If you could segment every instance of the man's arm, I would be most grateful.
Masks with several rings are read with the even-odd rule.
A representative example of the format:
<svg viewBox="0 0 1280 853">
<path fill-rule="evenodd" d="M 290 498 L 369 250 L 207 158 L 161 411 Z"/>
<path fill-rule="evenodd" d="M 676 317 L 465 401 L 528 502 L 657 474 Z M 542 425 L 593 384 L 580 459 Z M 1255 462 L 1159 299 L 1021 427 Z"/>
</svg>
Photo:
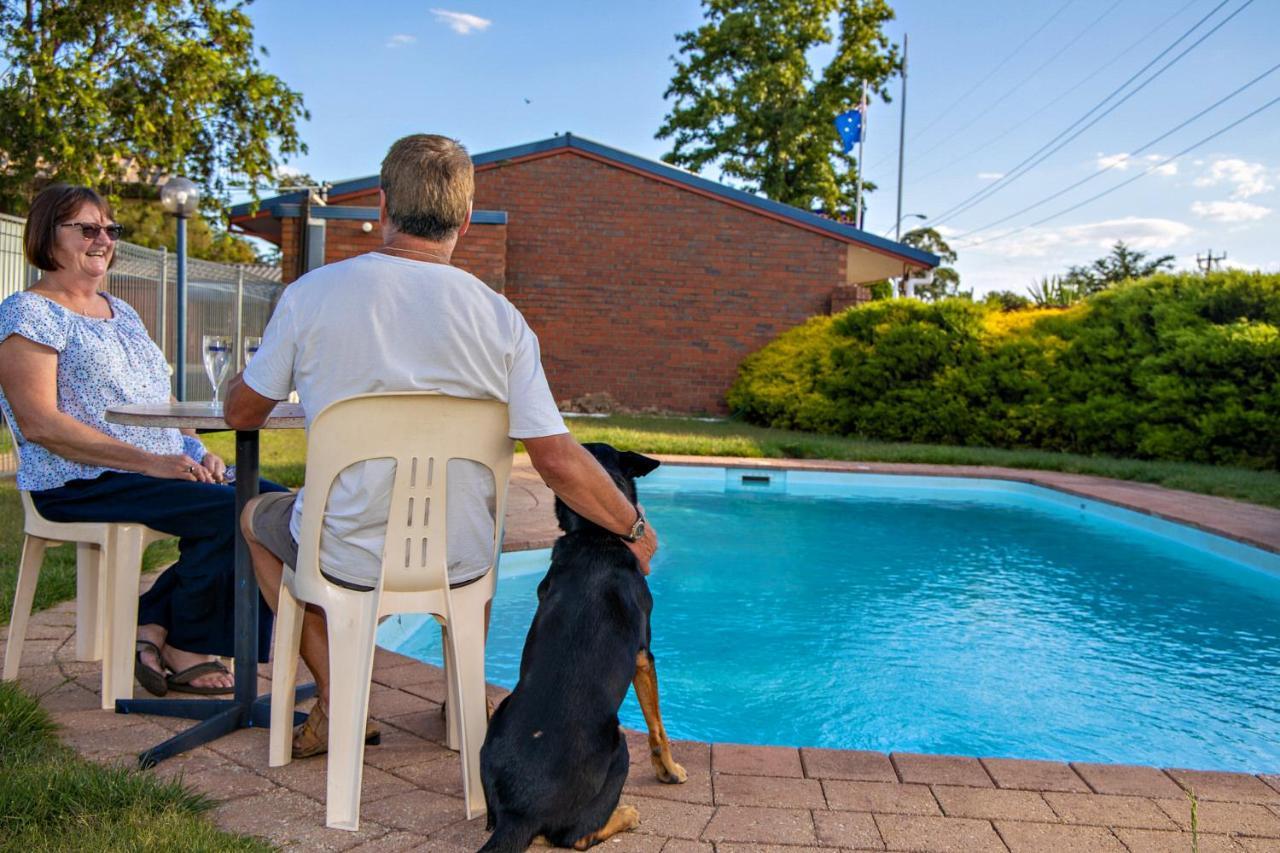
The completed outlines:
<svg viewBox="0 0 1280 853">
<path fill-rule="evenodd" d="M 255 391 L 244 382 L 242 372 L 230 380 L 228 393 L 224 409 L 224 417 L 229 427 L 239 430 L 252 430 L 261 427 L 266 421 L 278 401 L 264 396 Z"/>
<path fill-rule="evenodd" d="M 636 519 L 637 509 L 617 487 L 595 458 L 568 433 L 522 440 L 533 465 L 548 487 L 576 512 L 604 528 L 620 535 L 630 532 Z M 636 555 L 645 574 L 649 573 L 649 560 L 656 551 L 658 542 L 653 526 L 648 524 L 644 537 L 635 543 L 627 543 Z"/>
</svg>

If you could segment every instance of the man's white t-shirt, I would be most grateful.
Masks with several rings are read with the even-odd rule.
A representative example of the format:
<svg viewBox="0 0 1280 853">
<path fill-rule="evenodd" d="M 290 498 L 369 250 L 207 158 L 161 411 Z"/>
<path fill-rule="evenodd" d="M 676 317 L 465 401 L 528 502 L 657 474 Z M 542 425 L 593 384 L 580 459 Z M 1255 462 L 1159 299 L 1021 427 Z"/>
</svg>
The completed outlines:
<svg viewBox="0 0 1280 853">
<path fill-rule="evenodd" d="M 244 383 L 261 395 L 278 401 L 297 389 L 309 425 L 316 414 L 333 401 L 361 393 L 420 390 L 467 398 L 494 399 L 509 403 L 510 438 L 523 439 L 567 433 L 542 369 L 537 338 L 515 306 L 474 276 L 452 266 L 406 259 L 374 252 L 322 267 L 298 279 L 285 290 L 265 331 L 260 349 L 244 372 Z M 380 570 L 394 464 L 386 459 L 351 467 L 338 477 L 330 494 L 321 541 L 320 561 L 326 574 L 357 585 L 374 586 Z M 459 583 L 484 574 L 491 564 L 495 498 L 492 479 L 484 467 L 464 459 L 449 462 L 448 559 L 451 583 Z M 299 537 L 303 491 L 299 493 L 290 526 L 295 542 Z"/>
</svg>

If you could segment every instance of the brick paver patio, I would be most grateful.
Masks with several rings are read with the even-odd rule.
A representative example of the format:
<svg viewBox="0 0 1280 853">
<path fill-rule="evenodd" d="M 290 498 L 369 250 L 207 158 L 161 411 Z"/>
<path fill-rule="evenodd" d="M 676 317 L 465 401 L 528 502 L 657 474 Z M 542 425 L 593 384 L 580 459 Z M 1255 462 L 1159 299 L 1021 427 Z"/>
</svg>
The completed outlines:
<svg viewBox="0 0 1280 853">
<path fill-rule="evenodd" d="M 757 853 L 761 851 L 1021 851 L 1150 853 L 1192 850 L 1190 789 L 1198 796 L 1199 848 L 1202 853 L 1280 851 L 1280 776 L 1107 765 L 677 742 L 673 752 L 689 773 L 687 785 L 666 786 L 652 778 L 644 736 L 631 733 L 632 773 L 622 799 L 640 809 L 641 826 L 602 845 L 605 851 L 659 853 Z M 303 850 L 430 851 L 476 850 L 486 838 L 482 820 L 464 821 L 458 758 L 443 746 L 444 734 L 439 708 L 445 692 L 440 670 L 379 649 L 370 711 L 383 727 L 383 745 L 366 750 L 361 831 L 354 833 L 324 829 L 325 762 L 322 757 L 268 769 L 266 730 L 245 730 L 161 764 L 153 773 L 182 780 L 219 801 L 213 819 L 227 830 L 258 835 L 286 848 Z M 62 724 L 64 740 L 92 760 L 132 762 L 139 751 L 190 724 L 185 721 L 115 714 L 98 710 L 99 664 L 74 661 L 74 604 L 70 602 L 33 616 L 20 680 Z M 861 471 L 1003 477 L 1047 485 L 1187 522 L 1280 552 L 1280 511 L 1137 484 L 1066 474 L 998 469 L 804 462 L 787 465 Z M 507 548 L 543 547 L 556 536 L 549 495 L 525 460 L 519 460 L 512 480 Z M 741 464 L 767 467 L 778 463 L 740 459 Z M 727 460 L 667 460 L 724 464 Z"/>
</svg>

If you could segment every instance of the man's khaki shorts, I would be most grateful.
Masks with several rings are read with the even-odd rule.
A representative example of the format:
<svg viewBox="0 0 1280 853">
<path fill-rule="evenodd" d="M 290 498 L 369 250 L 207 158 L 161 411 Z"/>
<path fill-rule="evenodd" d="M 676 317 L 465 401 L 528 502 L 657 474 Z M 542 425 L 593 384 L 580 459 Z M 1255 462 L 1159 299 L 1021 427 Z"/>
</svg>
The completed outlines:
<svg viewBox="0 0 1280 853">
<path fill-rule="evenodd" d="M 290 531 L 290 523 L 297 496 L 297 492 L 275 492 L 261 495 L 249 520 L 249 528 L 254 538 L 291 568 L 297 568 L 298 546 Z M 334 584 L 352 590 L 364 592 L 371 591 L 374 587 L 356 584 L 333 576 L 321 570 L 321 575 Z"/>
</svg>

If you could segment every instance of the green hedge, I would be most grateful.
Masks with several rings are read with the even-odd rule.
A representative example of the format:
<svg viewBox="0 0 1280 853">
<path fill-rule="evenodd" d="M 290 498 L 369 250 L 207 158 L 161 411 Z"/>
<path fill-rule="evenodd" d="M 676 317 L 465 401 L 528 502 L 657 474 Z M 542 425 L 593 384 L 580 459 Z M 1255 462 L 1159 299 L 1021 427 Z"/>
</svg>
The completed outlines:
<svg viewBox="0 0 1280 853">
<path fill-rule="evenodd" d="M 956 299 L 927 304 L 912 300 L 880 300 L 831 317 L 816 317 L 746 358 L 728 395 L 729 407 L 748 421 L 770 426 L 887 440 L 1066 451 L 1273 468 L 1280 467 L 1280 276 L 1227 271 L 1209 276 L 1161 275 L 1120 285 L 1066 311 L 1003 315 L 998 308 Z"/>
</svg>

